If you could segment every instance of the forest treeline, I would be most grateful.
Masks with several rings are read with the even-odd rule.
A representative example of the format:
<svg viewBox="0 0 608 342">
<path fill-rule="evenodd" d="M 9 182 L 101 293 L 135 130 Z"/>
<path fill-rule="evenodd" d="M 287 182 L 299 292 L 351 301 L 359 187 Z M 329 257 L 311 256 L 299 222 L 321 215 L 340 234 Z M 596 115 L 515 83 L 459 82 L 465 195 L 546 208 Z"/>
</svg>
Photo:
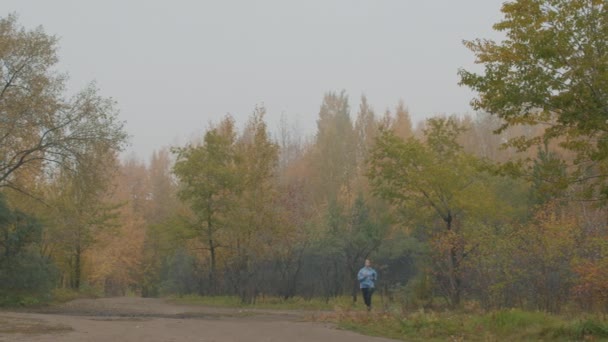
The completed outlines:
<svg viewBox="0 0 608 342">
<path fill-rule="evenodd" d="M 460 69 L 461 84 L 481 94 L 473 102 L 477 115 L 439 115 L 414 124 L 405 103 L 377 112 L 363 95 L 353 109 L 345 92 L 328 92 L 321 98 L 315 135 L 306 138 L 285 120 L 275 132 L 267 128 L 265 107 L 254 108 L 243 128 L 229 115 L 209 126 L 187 145 L 162 148 L 145 161 L 137 157 L 119 158 L 128 138 L 112 100 L 101 97 L 94 84 L 66 99 L 64 75 L 55 72 L 57 40 L 40 29 L 30 30 L 20 27 L 14 14 L 0 19 L 0 156 L 0 304 L 47 300 L 60 288 L 107 295 L 159 296 L 193 294 L 238 296 L 247 304 L 262 296 L 322 298 L 359 295 L 355 274 L 366 258 L 371 258 L 379 274 L 378 285 L 384 299 L 412 307 L 431 306 L 440 301 L 456 308 L 469 301 L 487 309 L 512 307 L 560 312 L 564 307 L 606 311 L 608 307 L 607 151 L 608 87 L 607 9 L 603 1 L 517 1 L 504 4 L 505 18 L 494 27 L 508 34 L 502 43 L 479 40 L 464 42 L 486 69 L 482 75 Z"/>
</svg>

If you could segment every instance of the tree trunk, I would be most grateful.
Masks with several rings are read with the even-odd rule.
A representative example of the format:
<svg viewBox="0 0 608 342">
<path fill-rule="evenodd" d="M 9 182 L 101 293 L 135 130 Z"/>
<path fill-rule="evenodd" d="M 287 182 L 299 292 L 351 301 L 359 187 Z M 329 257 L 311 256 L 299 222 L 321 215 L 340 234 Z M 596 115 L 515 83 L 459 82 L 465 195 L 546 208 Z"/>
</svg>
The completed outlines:
<svg viewBox="0 0 608 342">
<path fill-rule="evenodd" d="M 80 245 L 77 245 L 75 253 L 75 260 L 74 285 L 74 289 L 79 290 L 80 286 L 81 270 L 81 249 Z"/>
<path fill-rule="evenodd" d="M 458 258 L 458 250 L 457 241 L 450 241 L 451 244 L 450 249 L 449 272 L 448 276 L 449 278 L 449 293 L 450 303 L 452 307 L 457 307 L 460 305 L 461 295 L 461 288 L 462 286 L 459 271 L 460 262 Z M 452 228 L 453 218 L 449 211 L 445 220 L 446 222 L 446 227 L 448 232 L 452 232 Z"/>
<path fill-rule="evenodd" d="M 357 301 L 357 299 L 359 291 L 359 282 L 357 276 L 357 270 L 355 265 L 356 259 L 355 257 L 354 260 L 349 263 L 348 268 L 350 272 L 349 278 L 353 280 L 351 294 L 354 305 Z"/>
<path fill-rule="evenodd" d="M 209 275 L 209 282 L 210 290 L 211 294 L 216 294 L 216 281 L 215 277 L 216 273 L 216 247 L 215 242 L 213 238 L 213 221 L 212 198 L 211 194 L 207 200 L 207 237 L 209 245 L 210 259 L 211 265 Z"/>
<path fill-rule="evenodd" d="M 210 253 L 211 265 L 209 275 L 209 282 L 210 290 L 211 294 L 216 294 L 215 274 L 216 270 L 216 247 L 215 247 L 213 239 L 209 238 L 209 249 Z"/>
<path fill-rule="evenodd" d="M 451 303 L 453 307 L 457 307 L 460 305 L 461 285 L 461 281 L 459 273 L 459 263 L 457 253 L 456 246 L 452 246 L 450 251 L 451 267 L 450 274 L 451 292 L 450 297 L 451 295 Z"/>
</svg>

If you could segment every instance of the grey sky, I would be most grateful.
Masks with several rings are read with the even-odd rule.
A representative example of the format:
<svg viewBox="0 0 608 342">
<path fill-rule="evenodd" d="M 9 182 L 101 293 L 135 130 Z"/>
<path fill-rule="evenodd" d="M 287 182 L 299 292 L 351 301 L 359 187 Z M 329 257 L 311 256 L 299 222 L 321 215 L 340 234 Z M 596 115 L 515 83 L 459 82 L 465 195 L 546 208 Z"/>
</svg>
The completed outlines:
<svg viewBox="0 0 608 342">
<path fill-rule="evenodd" d="M 461 43 L 463 39 L 499 37 L 490 26 L 501 18 L 500 9 L 503 0 L 259 0 L 253 1 L 65 0 L 3 0 L 1 16 L 15 11 L 19 16 L 19 23 L 29 28 L 42 25 L 47 33 L 60 37 L 60 69 L 70 74 L 70 90 L 75 91 L 95 79 L 103 95 L 114 97 L 133 140 L 130 150 L 146 160 L 155 149 L 185 141 L 227 113 L 231 113 L 241 126 L 257 104 L 264 104 L 268 111 L 267 120 L 271 129 L 276 129 L 282 112 L 306 134 L 314 133 L 319 106 L 325 91 L 345 89 L 350 97 L 353 116 L 356 111 L 361 94 L 365 94 L 377 113 L 382 113 L 388 107 L 393 108 L 401 98 L 408 107 L 415 122 L 438 113 L 471 113 L 469 102 L 473 95 L 468 89 L 459 87 L 457 73 L 458 67 L 473 68 L 474 57 Z"/>
</svg>

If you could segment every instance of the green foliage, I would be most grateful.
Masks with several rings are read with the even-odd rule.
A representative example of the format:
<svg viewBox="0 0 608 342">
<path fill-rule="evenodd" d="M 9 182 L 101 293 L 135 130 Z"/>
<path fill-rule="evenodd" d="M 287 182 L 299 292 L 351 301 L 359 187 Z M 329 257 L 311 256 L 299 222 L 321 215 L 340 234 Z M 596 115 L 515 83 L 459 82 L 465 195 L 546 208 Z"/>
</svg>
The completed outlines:
<svg viewBox="0 0 608 342">
<path fill-rule="evenodd" d="M 168 260 L 163 272 L 164 274 L 162 279 L 164 279 L 160 286 L 160 294 L 176 294 L 180 296 L 186 294 L 195 293 L 198 289 L 198 278 L 196 272 L 196 268 L 195 259 L 184 250 L 177 250 Z"/>
<path fill-rule="evenodd" d="M 433 302 L 435 299 L 435 286 L 433 283 L 433 278 L 429 272 L 421 272 L 409 280 L 405 285 L 395 286 L 390 291 L 392 301 L 400 306 L 402 313 L 412 309 L 416 310 L 432 306 Z"/>
<path fill-rule="evenodd" d="M 11 262 L 27 247 L 32 244 L 40 241 L 41 237 L 42 229 L 41 225 L 34 219 L 25 214 L 18 211 L 14 211 L 8 207 L 3 195 L 0 193 L 0 245 L 2 248 L 0 255 L 0 261 L 5 262 Z"/>
<path fill-rule="evenodd" d="M 236 202 L 236 196 L 240 189 L 238 166 L 240 157 L 236 152 L 236 135 L 233 118 L 227 116 L 218 126 L 206 132 L 202 144 L 195 146 L 191 145 L 173 150 L 177 157 L 173 171 L 181 182 L 178 194 L 179 198 L 187 203 L 195 217 L 191 225 L 198 241 L 209 251 L 210 267 L 208 274 L 210 290 L 215 291 L 217 284 L 217 273 L 218 247 L 223 243 L 222 236 L 228 224 L 228 214 Z"/>
<path fill-rule="evenodd" d="M 271 250 L 273 240 L 279 238 L 285 231 L 278 225 L 276 169 L 278 165 L 278 145 L 271 140 L 264 121 L 265 109 L 262 107 L 255 110 L 243 132 L 237 136 L 233 120 L 228 116 L 219 125 L 206 132 L 202 144 L 176 149 L 177 161 L 173 170 L 181 182 L 178 196 L 189 206 L 194 217 L 190 222 L 193 234 L 189 239 L 210 252 L 205 258 L 209 261 L 208 282 L 211 292 L 215 291 L 220 277 L 239 293 L 245 301 L 251 301 L 256 291 L 255 265 L 263 260 Z M 222 263 L 222 269 L 218 271 L 219 259 Z"/>
<path fill-rule="evenodd" d="M 41 239 L 42 227 L 37 220 L 18 211 L 12 210 L 6 202 L 4 196 L 0 193 L 0 305 L 26 304 L 43 299 L 47 300 L 56 278 L 56 270 L 49 260 L 41 256 L 36 248 Z"/>
<path fill-rule="evenodd" d="M 435 273 L 441 281 L 437 282 L 452 305 L 459 305 L 463 282 L 462 263 L 467 254 L 474 248 L 466 238 L 470 236 L 471 228 L 475 222 L 493 220 L 499 217 L 501 203 L 488 187 L 490 175 L 486 172 L 485 162 L 463 151 L 457 140 L 463 129 L 458 123 L 454 117 L 446 119 L 436 118 L 427 120 L 428 127 L 425 131 L 425 143 L 412 137 L 405 141 L 398 137 L 390 130 L 383 130 L 371 152 L 369 175 L 372 191 L 380 197 L 388 200 L 401 214 L 402 223 L 410 223 L 415 219 L 427 228 L 435 260 Z"/>
<path fill-rule="evenodd" d="M 405 218 L 418 217 L 425 213 L 431 217 L 438 217 L 447 223 L 465 214 L 482 214 L 472 208 L 478 208 L 486 202 L 480 199 L 480 194 L 485 194 L 483 183 L 482 161 L 464 152 L 456 140 L 463 129 L 456 124 L 454 117 L 449 119 L 432 119 L 428 120 L 429 128 L 425 131 L 427 144 L 413 138 L 404 141 L 389 130 L 384 130 L 377 139 L 370 158 L 369 177 L 373 192 L 377 195 L 388 200 L 399 208 Z"/>
<path fill-rule="evenodd" d="M 236 145 L 238 176 L 239 174 L 238 193 L 238 199 L 229 213 L 229 244 L 233 252 L 228 258 L 228 263 L 229 268 L 227 277 L 231 277 L 235 287 L 243 302 L 251 302 L 255 300 L 256 293 L 264 280 L 257 275 L 259 264 L 275 252 L 270 248 L 274 241 L 279 240 L 287 233 L 279 222 L 280 212 L 277 208 L 278 200 L 278 186 L 276 174 L 279 156 L 279 146 L 271 140 L 264 118 L 266 108 L 260 107 L 254 111 Z"/>
<path fill-rule="evenodd" d="M 482 110 L 504 119 L 502 130 L 520 125 L 544 125 L 545 129 L 541 137 L 515 136 L 508 144 L 521 150 L 556 139 L 562 147 L 575 153 L 576 172 L 571 175 L 572 180 L 600 175 L 600 184 L 606 174 L 593 163 L 605 161 L 608 157 L 606 122 L 608 101 L 605 90 L 608 86 L 608 12 L 605 1 L 589 0 L 518 0 L 505 3 L 502 8 L 504 19 L 494 25 L 495 29 L 505 33 L 506 39 L 498 43 L 490 40 L 480 39 L 465 42 L 466 46 L 474 52 L 478 62 L 484 66 L 484 74 L 478 74 L 460 69 L 461 83 L 478 92 L 480 96 L 471 102 L 475 109 Z"/>
<path fill-rule="evenodd" d="M 367 256 L 379 246 L 388 228 L 388 226 L 373 216 L 361 193 L 352 201 L 342 204 L 336 201 L 332 201 L 328 207 L 327 224 L 329 229 L 327 237 L 331 246 L 337 251 L 344 254 L 345 257 L 355 259 L 348 262 L 353 261 L 360 265 Z"/>
<path fill-rule="evenodd" d="M 15 257 L 10 260 L 3 260 L 0 270 L 0 293 L 32 293 L 45 295 L 48 294 L 55 284 L 56 275 L 56 270 L 53 264 L 47 259 L 42 257 L 34 251 L 23 251 L 13 256 Z"/>
<path fill-rule="evenodd" d="M 146 244 L 144 251 L 142 290 L 142 297 L 155 297 L 161 295 L 161 291 L 165 291 L 169 288 L 172 288 L 172 280 L 168 279 L 168 266 L 177 253 L 183 249 L 183 242 L 194 237 L 196 232 L 192 228 L 190 223 L 182 217 L 175 216 L 167 218 L 165 222 L 161 222 L 149 225 L 146 234 Z"/>
<path fill-rule="evenodd" d="M 550 200 L 563 197 L 565 192 L 568 187 L 568 179 L 566 166 L 564 161 L 560 159 L 558 155 L 550 151 L 539 149 L 537 158 L 533 162 L 531 178 L 532 183 L 531 192 L 531 205 L 541 205 L 546 203 Z"/>
<path fill-rule="evenodd" d="M 234 120 L 227 116 L 222 123 L 217 127 L 207 131 L 202 144 L 197 146 L 190 146 L 176 149 L 172 152 L 178 157 L 173 170 L 183 184 L 179 191 L 180 198 L 190 203 L 194 211 L 202 220 L 210 216 L 217 220 L 214 210 L 223 210 L 230 205 L 230 196 L 235 189 L 238 177 L 236 173 L 236 156 L 235 152 L 236 134 L 234 130 Z"/>
<path fill-rule="evenodd" d="M 595 338 L 608 339 L 608 322 L 595 318 L 584 319 L 578 320 L 564 324 L 562 327 L 550 333 L 550 335 L 556 338 L 564 338 L 580 340 L 594 340 Z"/>
<path fill-rule="evenodd" d="M 327 257 L 322 258 L 320 267 L 326 272 L 322 281 L 326 298 L 339 295 L 344 288 L 349 289 L 354 302 L 359 294 L 359 284 L 354 276 L 366 259 L 373 253 L 377 252 L 381 244 L 386 237 L 389 229 L 389 224 L 373 210 L 368 200 L 360 192 L 356 197 L 344 192 L 338 199 L 330 201 L 324 223 L 327 227 L 325 233 L 316 245 L 316 252 Z M 340 272 L 336 264 L 345 266 L 346 273 Z"/>
<path fill-rule="evenodd" d="M 502 335 L 508 335 L 519 330 L 523 331 L 528 330 L 532 327 L 538 329 L 548 324 L 553 325 L 557 322 L 554 322 L 555 318 L 544 313 L 540 312 L 523 311 L 515 309 L 505 310 L 487 313 L 487 315 L 480 317 L 480 323 L 488 329 Z"/>
</svg>

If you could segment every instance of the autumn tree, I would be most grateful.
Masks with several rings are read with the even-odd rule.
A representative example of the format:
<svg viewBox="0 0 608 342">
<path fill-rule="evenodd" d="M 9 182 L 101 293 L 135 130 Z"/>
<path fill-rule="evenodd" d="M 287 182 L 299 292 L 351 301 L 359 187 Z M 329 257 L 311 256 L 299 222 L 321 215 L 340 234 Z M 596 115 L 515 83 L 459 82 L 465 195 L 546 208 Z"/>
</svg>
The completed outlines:
<svg viewBox="0 0 608 342">
<path fill-rule="evenodd" d="M 144 163 L 132 157 L 120 163 L 111 180 L 112 185 L 103 200 L 121 205 L 115 212 L 118 224 L 110 229 L 101 229 L 95 232 L 95 242 L 86 255 L 89 264 L 93 266 L 87 277 L 91 285 L 103 290 L 106 295 L 124 295 L 129 291 L 138 293 L 143 283 L 143 252 L 146 222 L 144 218 L 149 202 L 149 182 L 147 170 Z"/>
<path fill-rule="evenodd" d="M 299 178 L 292 174 L 287 174 L 286 179 L 279 183 L 276 208 L 277 212 L 276 223 L 282 231 L 274 237 L 276 242 L 273 246 L 273 261 L 277 275 L 278 295 L 286 299 L 298 295 L 298 289 L 302 287 L 302 282 L 298 280 L 302 275 L 302 271 L 306 253 L 310 250 L 312 242 L 319 229 L 314 225 L 315 219 L 315 208 L 310 190 L 306 185 L 306 178 Z M 291 168 L 303 167 L 301 162 Z"/>
<path fill-rule="evenodd" d="M 198 233 L 198 238 L 208 252 L 210 265 L 208 275 L 209 286 L 212 292 L 216 291 L 218 250 L 222 245 L 219 235 L 226 227 L 226 215 L 231 209 L 236 200 L 235 196 L 238 190 L 238 173 L 235 147 L 237 135 L 232 117 L 227 117 L 217 126 L 212 128 L 205 133 L 203 141 L 200 145 L 191 145 L 173 150 L 177 159 L 173 169 L 181 184 L 178 194 L 181 199 L 187 202 L 197 218 L 193 225 Z"/>
<path fill-rule="evenodd" d="M 118 162 L 113 150 L 107 150 L 105 145 L 90 147 L 83 159 L 71 166 L 71 171 L 65 171 L 57 174 L 46 196 L 52 209 L 50 220 L 53 227 L 49 228 L 53 231 L 48 236 L 49 242 L 57 247 L 53 258 L 62 265 L 66 281 L 73 289 L 79 289 L 83 279 L 83 269 L 85 253 L 94 245 L 100 232 L 117 224 L 117 210 L 121 204 L 109 200 L 106 195 L 110 188 L 112 179 L 115 174 Z"/>
<path fill-rule="evenodd" d="M 235 284 L 239 295 L 244 303 L 254 301 L 256 295 L 259 270 L 255 267 L 271 256 L 275 239 L 285 232 L 277 224 L 277 212 L 276 208 L 278 199 L 277 186 L 277 170 L 279 154 L 278 145 L 271 140 L 264 120 L 265 108 L 259 106 L 252 114 L 236 145 L 236 152 L 238 156 L 238 199 L 230 212 L 230 228 L 231 246 L 234 254 L 231 258 Z"/>
<path fill-rule="evenodd" d="M 396 106 L 394 116 L 394 120 L 391 124 L 391 128 L 399 138 L 406 139 L 414 135 L 410 114 L 403 101 L 399 101 L 398 105 Z"/>
<path fill-rule="evenodd" d="M 150 162 L 147 172 L 148 184 L 146 199 L 147 204 L 144 216 L 146 227 L 144 241 L 142 267 L 143 278 L 142 287 L 142 296 L 146 297 L 158 295 L 160 290 L 162 265 L 169 258 L 171 253 L 181 247 L 180 242 L 176 240 L 170 228 L 173 224 L 172 218 L 180 213 L 180 207 L 185 206 L 177 199 L 177 187 L 172 172 L 173 162 L 169 149 L 165 148 L 153 153 Z"/>
<path fill-rule="evenodd" d="M 350 109 L 347 95 L 343 92 L 339 94 L 331 92 L 325 95 L 319 112 L 318 127 L 314 143 L 311 149 L 311 172 L 313 176 L 312 187 L 317 209 L 320 214 L 316 224 L 322 228 L 322 234 L 316 245 L 316 252 L 320 257 L 323 288 L 325 299 L 339 295 L 346 289 L 350 294 L 356 274 L 354 270 L 379 244 L 378 238 L 364 241 L 359 231 L 377 227 L 366 222 L 362 223 L 353 218 L 353 211 L 368 210 L 362 194 L 368 190 L 367 180 L 364 176 L 366 167 L 365 162 L 377 131 L 374 111 L 369 104 L 366 97 L 362 96 L 355 123 L 350 119 Z M 359 201 L 354 201 L 357 196 L 361 197 Z"/>
<path fill-rule="evenodd" d="M 177 207 L 176 198 L 176 186 L 171 170 L 173 163 L 170 152 L 167 148 L 153 152 L 148 169 L 148 188 L 147 199 L 149 204 L 145 212 L 147 221 L 154 224 L 159 223 L 167 219 Z"/>
<path fill-rule="evenodd" d="M 366 97 L 362 96 L 354 126 L 356 140 L 356 155 L 355 153 L 357 168 L 357 174 L 364 176 L 366 167 L 366 158 L 367 160 L 369 150 L 373 144 L 374 139 L 378 131 L 378 126 L 373 108 L 370 106 Z"/>
<path fill-rule="evenodd" d="M 319 201 L 326 203 L 335 198 L 343 186 L 349 186 L 355 174 L 356 158 L 356 137 L 351 119 L 347 95 L 343 92 L 339 94 L 331 92 L 325 95 L 320 109 L 314 146 L 312 150 L 313 155 L 312 159 L 314 174 L 313 182 Z"/>
<path fill-rule="evenodd" d="M 505 34 L 505 39 L 500 42 L 484 39 L 466 41 L 465 45 L 477 56 L 476 62 L 483 65 L 485 73 L 479 74 L 463 69 L 459 71 L 462 83 L 480 94 L 472 103 L 474 109 L 483 110 L 504 120 L 501 130 L 518 125 L 543 125 L 545 129 L 542 135 L 529 137 L 521 136 L 512 138 L 508 144 L 522 150 L 557 138 L 562 147 L 575 153 L 574 166 L 570 181 L 592 179 L 603 181 L 608 173 L 604 164 L 608 157 L 606 118 L 608 114 L 608 67 L 608 9 L 605 1 L 589 0 L 518 0 L 505 3 L 502 8 L 504 19 L 494 25 L 494 29 Z M 605 198 L 606 192 L 602 186 L 600 192 L 588 193 L 589 198 Z"/>
<path fill-rule="evenodd" d="M 281 228 L 281 233 L 276 236 L 276 242 L 273 246 L 273 262 L 276 275 L 277 294 L 286 299 L 302 293 L 298 290 L 304 287 L 301 280 L 304 263 L 312 244 L 313 238 L 319 230 L 315 224 L 316 220 L 313 190 L 309 183 L 313 170 L 310 161 L 310 144 L 305 143 L 295 127 L 289 127 L 286 121 L 282 119 L 278 135 L 279 153 L 278 182 L 277 186 L 276 223 Z"/>
<path fill-rule="evenodd" d="M 15 174 L 21 171 L 35 172 L 31 169 L 54 168 L 69 170 L 74 163 L 86 158 L 87 145 L 103 145 L 109 149 L 121 149 L 126 139 L 122 121 L 118 121 L 114 101 L 101 97 L 93 84 L 82 90 L 68 100 L 65 93 L 66 75 L 57 73 L 54 69 L 58 61 L 57 52 L 57 38 L 48 35 L 40 28 L 29 30 L 19 26 L 15 14 L 0 19 L 0 161 L 0 187 L 12 188 L 27 193 L 29 184 L 17 183 Z"/>
<path fill-rule="evenodd" d="M 572 291 L 575 299 L 583 309 L 590 310 L 597 310 L 602 312 L 606 312 L 608 308 L 608 259 L 606 256 L 608 253 L 608 242 L 604 235 L 595 236 L 590 237 L 585 245 L 585 257 L 575 258 L 572 261 L 573 271 L 577 275 Z"/>
<path fill-rule="evenodd" d="M 359 292 L 359 282 L 355 276 L 363 263 L 371 254 L 379 248 L 388 229 L 388 225 L 374 215 L 362 192 L 356 195 L 345 193 L 340 194 L 341 200 L 330 203 L 328 214 L 328 220 L 329 230 L 325 240 L 332 247 L 327 249 L 340 255 L 340 260 L 347 272 L 346 283 L 350 285 L 350 295 L 355 303 Z M 338 294 L 340 290 L 334 289 L 334 294 Z M 340 284 L 340 280 L 335 283 Z"/>
<path fill-rule="evenodd" d="M 462 262 L 473 247 L 464 240 L 467 217 L 484 212 L 482 208 L 488 205 L 487 198 L 482 197 L 485 192 L 481 160 L 463 152 L 456 140 L 462 129 L 454 118 L 434 118 L 427 121 L 428 128 L 425 130 L 426 144 L 412 137 L 405 141 L 399 138 L 390 130 L 385 129 L 377 139 L 370 158 L 369 176 L 374 194 L 386 199 L 396 207 L 403 221 L 408 222 L 412 217 L 425 218 L 429 220 L 423 225 L 432 228 L 434 219 L 441 222 L 441 230 L 430 234 L 434 238 L 431 242 L 439 254 L 438 266 L 443 292 L 454 306 L 459 305 L 463 289 L 463 277 Z"/>
</svg>

